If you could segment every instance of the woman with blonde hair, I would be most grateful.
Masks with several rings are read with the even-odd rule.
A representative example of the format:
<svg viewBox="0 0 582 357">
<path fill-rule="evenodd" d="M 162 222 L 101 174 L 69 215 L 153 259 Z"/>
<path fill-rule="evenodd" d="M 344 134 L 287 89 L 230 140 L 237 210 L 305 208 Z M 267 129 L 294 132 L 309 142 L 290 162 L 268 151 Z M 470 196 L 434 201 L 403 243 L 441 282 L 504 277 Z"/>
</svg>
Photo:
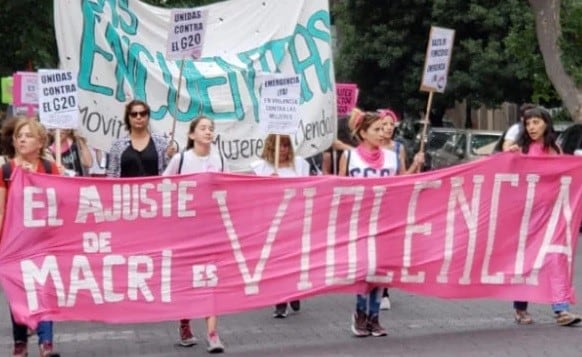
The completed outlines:
<svg viewBox="0 0 582 357">
<path fill-rule="evenodd" d="M 34 119 L 25 118 L 17 121 L 14 126 L 13 141 L 14 157 L 7 163 L 2 166 L 0 184 L 0 227 L 11 222 L 4 222 L 5 206 L 9 188 L 11 172 L 17 168 L 33 172 L 53 174 L 59 174 L 60 170 L 55 163 L 42 158 L 47 141 L 47 134 L 43 126 Z M 52 321 L 41 321 L 37 327 L 38 340 L 40 353 L 41 356 L 53 356 L 57 355 L 53 351 L 53 325 Z M 11 313 L 14 344 L 12 356 L 27 356 L 28 329 L 27 326 L 17 323 Z"/>
<path fill-rule="evenodd" d="M 299 177 L 310 175 L 310 167 L 307 161 L 303 158 L 295 154 L 289 135 L 280 135 L 278 165 L 275 164 L 276 160 L 276 148 L 277 134 L 269 134 L 265 140 L 264 146 L 260 160 L 251 164 L 251 168 L 256 175 L 261 176 Z M 286 318 L 288 313 L 287 309 L 288 303 L 283 302 L 276 305 L 273 315 L 274 318 Z M 289 303 L 292 310 L 296 312 L 300 310 L 300 300 L 294 300 Z"/>
</svg>

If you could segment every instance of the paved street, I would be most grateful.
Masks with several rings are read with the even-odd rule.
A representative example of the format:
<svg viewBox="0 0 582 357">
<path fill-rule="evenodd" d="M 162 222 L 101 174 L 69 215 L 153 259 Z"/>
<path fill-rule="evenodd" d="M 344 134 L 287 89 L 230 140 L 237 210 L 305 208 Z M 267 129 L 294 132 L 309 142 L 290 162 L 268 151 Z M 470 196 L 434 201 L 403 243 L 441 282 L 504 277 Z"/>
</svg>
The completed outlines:
<svg viewBox="0 0 582 357">
<path fill-rule="evenodd" d="M 559 327 L 554 323 L 549 306 L 533 304 L 529 309 L 537 323 L 530 326 L 518 326 L 513 321 L 511 303 L 485 300 L 471 301 L 447 301 L 410 295 L 401 291 L 392 291 L 392 310 L 381 313 L 382 324 L 390 331 L 387 337 L 358 339 L 351 336 L 349 328 L 350 314 L 354 307 L 354 297 L 350 295 L 333 295 L 305 300 L 301 312 L 282 320 L 272 319 L 270 308 L 221 318 L 219 330 L 229 356 L 408 356 L 450 356 L 454 355 L 485 356 L 582 356 L 582 326 L 570 328 Z M 137 356 L 146 357 L 207 355 L 204 342 L 192 348 L 177 347 L 177 323 L 167 323 L 132 325 L 108 325 L 93 323 L 57 323 L 56 328 L 56 345 L 63 356 Z M 2 295 L 1 307 L 0 344 L 0 355 L 8 355 L 11 347 L 11 331 L 7 306 Z M 579 294 L 582 290 L 582 249 L 579 245 L 576 260 L 576 288 Z M 198 320 L 193 323 L 196 336 L 202 340 L 204 321 Z M 32 356 L 38 355 L 33 345 L 37 342 L 34 336 L 29 344 Z M 574 306 L 573 310 L 582 313 L 582 306 Z"/>
</svg>

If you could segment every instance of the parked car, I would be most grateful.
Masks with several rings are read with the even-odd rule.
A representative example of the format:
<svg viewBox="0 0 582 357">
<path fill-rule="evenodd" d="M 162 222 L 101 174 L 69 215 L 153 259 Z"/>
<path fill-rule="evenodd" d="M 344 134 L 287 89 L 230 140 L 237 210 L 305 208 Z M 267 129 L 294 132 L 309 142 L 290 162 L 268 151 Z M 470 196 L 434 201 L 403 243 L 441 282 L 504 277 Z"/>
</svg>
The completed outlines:
<svg viewBox="0 0 582 357">
<path fill-rule="evenodd" d="M 434 154 L 434 152 L 442 148 L 453 136 L 459 132 L 459 130 L 454 128 L 446 127 L 441 127 L 437 128 L 431 128 L 427 136 L 425 151 L 425 162 L 424 166 L 423 171 L 427 171 L 432 169 L 432 157 Z"/>
<path fill-rule="evenodd" d="M 562 132 L 558 138 L 558 143 L 562 149 L 565 154 L 569 154 L 571 155 L 576 154 L 576 151 L 582 150 L 582 123 L 577 123 L 571 125 Z M 581 153 L 577 155 L 581 155 Z"/>
<path fill-rule="evenodd" d="M 447 167 L 475 160 L 479 158 L 487 156 L 493 153 L 496 144 L 502 133 L 498 131 L 476 130 L 459 130 L 451 135 L 442 147 L 431 153 L 431 169 L 435 169 Z"/>
</svg>

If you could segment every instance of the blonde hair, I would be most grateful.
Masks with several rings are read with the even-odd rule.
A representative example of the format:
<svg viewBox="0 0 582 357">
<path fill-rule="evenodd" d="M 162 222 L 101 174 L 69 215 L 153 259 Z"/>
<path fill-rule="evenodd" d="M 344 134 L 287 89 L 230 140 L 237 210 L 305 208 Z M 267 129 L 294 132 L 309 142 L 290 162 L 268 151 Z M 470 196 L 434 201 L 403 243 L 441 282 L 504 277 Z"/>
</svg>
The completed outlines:
<svg viewBox="0 0 582 357">
<path fill-rule="evenodd" d="M 47 143 L 48 137 L 46 129 L 34 118 L 19 118 L 16 123 L 14 127 L 13 138 L 13 142 L 15 142 L 20 132 L 25 126 L 29 127 L 31 133 L 38 139 L 41 144 L 41 148 L 39 151 L 39 156 L 41 157 L 43 156 L 45 147 Z"/>
<path fill-rule="evenodd" d="M 383 118 L 377 113 L 369 112 L 365 112 L 357 108 L 354 108 L 351 115 L 349 119 L 348 125 L 351 131 L 351 135 L 360 142 L 364 141 L 361 135 L 360 136 L 360 131 L 365 131 L 375 122 Z"/>
<path fill-rule="evenodd" d="M 263 152 L 262 150 L 261 158 L 272 165 L 275 165 L 275 158 L 276 134 L 269 134 L 265 140 L 264 145 Z M 293 146 L 291 142 L 291 139 L 289 135 L 280 135 L 281 145 L 285 141 L 287 141 L 289 146 L 289 160 L 291 165 L 294 166 L 295 158 Z"/>
</svg>

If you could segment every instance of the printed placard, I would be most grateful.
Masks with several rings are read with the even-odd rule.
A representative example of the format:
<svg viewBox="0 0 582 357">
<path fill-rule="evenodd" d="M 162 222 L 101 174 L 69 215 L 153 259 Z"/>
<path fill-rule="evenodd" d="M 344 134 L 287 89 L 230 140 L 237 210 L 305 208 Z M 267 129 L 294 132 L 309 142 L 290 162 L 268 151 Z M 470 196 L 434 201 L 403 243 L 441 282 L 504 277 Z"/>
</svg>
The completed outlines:
<svg viewBox="0 0 582 357">
<path fill-rule="evenodd" d="M 170 26 L 168 34 L 167 48 L 166 53 L 166 58 L 172 60 L 177 60 L 189 57 L 197 59 L 201 57 L 205 34 L 207 14 L 207 10 L 199 9 L 172 9 L 170 17 Z"/>
<path fill-rule="evenodd" d="M 350 114 L 353 109 L 356 105 L 357 101 L 358 89 L 357 85 L 352 83 L 337 83 L 336 88 L 337 110 L 338 116 L 346 116 Z"/>
<path fill-rule="evenodd" d="M 293 135 L 298 131 L 299 122 L 300 88 L 300 78 L 296 75 L 272 74 L 265 77 L 262 83 L 259 118 L 261 130 L 266 133 L 272 134 Z"/>
<path fill-rule="evenodd" d="M 72 129 L 76 129 L 79 124 L 77 77 L 72 71 L 62 70 L 44 70 L 38 71 L 39 107 L 40 122 L 48 128 Z"/>
<path fill-rule="evenodd" d="M 447 82 L 448 70 L 451 58 L 454 41 L 455 30 L 437 27 L 432 26 L 431 29 L 426 54 L 424 70 L 420 89 L 423 91 L 444 93 Z"/>
<path fill-rule="evenodd" d="M 37 88 L 38 82 L 38 77 L 36 72 L 16 72 L 13 76 L 13 80 L 14 80 L 12 92 L 13 92 L 13 101 L 14 105 L 19 106 L 34 106 L 38 105 L 38 92 Z"/>
</svg>

